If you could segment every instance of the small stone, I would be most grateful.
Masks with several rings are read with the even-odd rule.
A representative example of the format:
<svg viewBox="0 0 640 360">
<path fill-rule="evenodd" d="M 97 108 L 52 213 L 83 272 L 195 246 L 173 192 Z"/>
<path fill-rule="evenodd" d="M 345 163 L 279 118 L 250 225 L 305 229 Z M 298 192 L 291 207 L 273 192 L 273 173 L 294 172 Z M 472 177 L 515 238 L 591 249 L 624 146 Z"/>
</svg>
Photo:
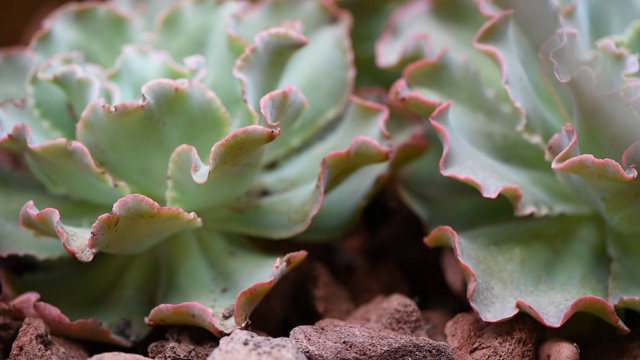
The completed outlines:
<svg viewBox="0 0 640 360">
<path fill-rule="evenodd" d="M 527 360 L 536 358 L 538 348 L 542 340 L 542 326 L 531 317 L 524 315 L 519 315 L 509 321 L 498 323 L 490 323 L 482 321 L 475 313 L 460 313 L 448 322 L 445 328 L 448 343 L 452 346 L 456 360 Z"/>
<path fill-rule="evenodd" d="M 181 360 L 185 359 L 196 360 L 205 360 L 217 344 L 217 338 L 207 330 L 200 328 L 185 326 L 176 326 L 167 332 L 166 339 L 155 342 L 149 345 L 147 349 L 149 357 L 155 360 Z"/>
<path fill-rule="evenodd" d="M 219 345 L 211 354 L 207 360 L 286 360 L 306 360 L 306 358 L 288 338 L 278 338 L 262 337 L 252 332 L 243 330 L 236 330 L 229 336 L 222 338 Z"/>
<path fill-rule="evenodd" d="M 35 318 L 26 318 L 11 349 L 10 360 L 26 360 L 39 359 L 62 360 L 84 360 L 88 358 L 88 352 L 80 345 L 70 340 L 50 335 L 49 329 L 41 319 Z"/>
<path fill-rule="evenodd" d="M 445 343 L 437 342 L 427 338 L 400 334 L 386 329 L 379 325 L 370 323 L 358 324 L 331 319 L 326 319 L 320 321 L 313 326 L 298 326 L 291 331 L 290 338 L 309 360 L 331 360 L 335 359 L 348 360 L 386 360 L 407 359 L 446 360 L 453 359 L 451 348 Z"/>
<path fill-rule="evenodd" d="M 539 360 L 580 360 L 580 352 L 578 346 L 574 343 L 570 341 L 564 339 L 556 338 L 551 339 L 547 340 L 540 346 L 539 351 Z"/>
<path fill-rule="evenodd" d="M 383 296 L 379 296 L 375 298 L 368 303 L 361 306 L 354 311 L 346 320 L 350 322 L 365 322 L 377 324 L 387 329 L 404 335 L 425 336 L 426 332 L 427 326 L 417 305 L 412 299 L 400 294 L 393 294 L 387 297 Z"/>
<path fill-rule="evenodd" d="M 135 354 L 119 352 L 106 352 L 108 353 L 103 353 L 95 355 L 87 360 L 151 360 L 150 358 Z"/>
</svg>

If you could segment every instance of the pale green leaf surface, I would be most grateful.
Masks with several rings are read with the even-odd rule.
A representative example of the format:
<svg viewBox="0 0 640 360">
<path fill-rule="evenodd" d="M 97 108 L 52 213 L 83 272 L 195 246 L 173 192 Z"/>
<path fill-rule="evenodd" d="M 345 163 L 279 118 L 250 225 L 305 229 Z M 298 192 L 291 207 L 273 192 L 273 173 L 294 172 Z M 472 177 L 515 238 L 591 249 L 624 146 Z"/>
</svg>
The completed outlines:
<svg viewBox="0 0 640 360">
<path fill-rule="evenodd" d="M 609 301 L 622 309 L 631 309 L 640 312 L 640 297 L 637 289 L 640 289 L 640 279 L 638 272 L 629 270 L 637 268 L 637 261 L 640 257 L 640 248 L 637 243 L 639 236 L 638 232 L 632 233 L 622 233 L 611 230 L 608 234 L 608 252 L 611 259 L 611 267 L 609 281 Z"/>
<path fill-rule="evenodd" d="M 378 66 L 388 68 L 403 67 L 416 60 L 423 58 L 431 58 L 437 56 L 440 52 L 445 50 L 454 56 L 465 59 L 477 68 L 481 70 L 480 75 L 485 82 L 497 89 L 500 85 L 500 76 L 499 69 L 483 54 L 472 45 L 477 30 L 488 20 L 471 0 L 438 0 L 429 2 L 423 1 L 408 2 L 403 6 L 397 9 L 385 26 L 385 30 L 376 43 L 376 62 Z"/>
<path fill-rule="evenodd" d="M 329 152 L 347 149 L 355 138 L 369 139 L 376 142 L 382 147 L 386 146 L 388 135 L 384 127 L 388 117 L 388 110 L 384 107 L 353 97 L 343 115 L 320 136 L 309 143 L 297 153 L 284 161 L 278 162 L 274 168 L 268 170 L 261 174 L 260 181 L 270 192 L 279 192 L 317 179 L 320 171 L 319 163 Z M 271 146 L 286 137 L 296 136 L 293 134 L 287 134 L 283 128 L 283 133 Z"/>
<path fill-rule="evenodd" d="M 234 34 L 242 38 L 248 43 L 252 42 L 255 36 L 259 33 L 269 28 L 282 26 L 299 27 L 303 34 L 308 36 L 314 33 L 333 21 L 337 17 L 342 16 L 342 14 L 338 14 L 336 6 L 329 2 L 324 2 L 309 0 L 277 0 L 261 3 L 260 6 L 250 6 L 234 14 L 230 29 Z"/>
<path fill-rule="evenodd" d="M 277 263 L 274 256 L 254 248 L 252 244 L 244 238 L 227 234 L 222 234 L 205 228 L 199 231 L 185 233 L 170 239 L 158 248 L 158 253 L 162 259 L 162 271 L 159 275 L 163 280 L 158 290 L 158 295 L 161 305 L 152 310 L 146 321 L 155 324 L 172 324 L 199 325 L 221 335 L 243 326 L 257 303 L 275 283 L 279 279 L 301 261 L 300 255 L 295 255 L 292 263 Z M 259 294 L 242 294 L 257 288 Z"/>
<path fill-rule="evenodd" d="M 443 104 L 430 118 L 444 146 L 444 151 L 440 166 L 442 174 L 471 184 L 478 188 L 484 197 L 495 198 L 501 193 L 511 200 L 518 215 L 535 214 L 539 215 L 563 213 L 583 213 L 589 210 L 575 196 L 558 182 L 551 170 L 551 164 L 544 160 L 544 152 L 537 146 L 526 141 L 516 129 L 518 119 L 517 112 L 514 108 L 486 94 L 476 75 L 462 63 L 455 62 L 451 57 L 443 56 L 435 62 L 427 61 L 417 64 L 408 71 L 406 76 L 412 89 L 428 99 L 441 100 L 452 99 L 452 103 Z"/>
<path fill-rule="evenodd" d="M 144 101 L 140 103 L 132 102 L 117 105 L 113 108 L 99 101 L 92 103 L 84 113 L 79 125 L 78 139 L 87 146 L 96 162 L 115 176 L 127 182 L 133 192 L 140 192 L 156 199 L 163 199 L 167 188 L 166 180 L 170 156 L 177 147 L 183 144 L 189 144 L 195 147 L 201 158 L 208 155 L 213 144 L 224 136 L 229 129 L 230 121 L 229 114 L 214 93 L 199 83 L 159 79 L 146 83 L 143 87 Z"/>
<path fill-rule="evenodd" d="M 549 146 L 551 154 L 557 155 L 553 162 L 553 168 L 558 171 L 567 184 L 578 194 L 600 212 L 610 226 L 622 232 L 638 232 L 640 225 L 640 203 L 637 198 L 640 191 L 640 184 L 637 180 L 637 169 L 625 169 L 616 161 L 609 159 L 599 159 L 589 154 L 581 155 L 579 151 L 577 134 L 568 124 L 559 135 L 553 136 Z"/>
<path fill-rule="evenodd" d="M 66 225 L 62 222 L 60 213 L 57 209 L 49 208 L 42 210 L 38 210 L 31 201 L 24 206 L 20 213 L 21 224 L 37 234 L 52 237 L 58 237 L 68 252 L 79 260 L 85 262 L 90 262 L 98 251 L 114 254 L 123 254 L 130 255 L 143 252 L 170 236 L 182 231 L 201 227 L 202 223 L 195 213 L 188 213 L 178 208 L 162 207 L 148 198 L 137 194 L 133 194 L 120 199 L 113 206 L 111 213 L 100 215 L 91 228 Z"/>
<path fill-rule="evenodd" d="M 141 101 L 141 88 L 147 82 L 158 78 L 171 79 L 190 78 L 190 71 L 186 66 L 179 64 L 172 60 L 168 54 L 162 51 L 153 49 L 151 47 L 142 45 L 124 46 L 122 53 L 116 61 L 114 67 L 109 70 L 107 77 L 109 81 L 118 87 L 111 102 L 116 104 L 128 101 Z"/>
<path fill-rule="evenodd" d="M 569 104 L 566 93 L 553 87 L 549 79 L 553 79 L 552 69 L 548 64 L 540 63 L 539 51 L 546 40 L 552 37 L 560 26 L 560 19 L 553 4 L 547 1 L 505 0 L 495 2 L 507 9 L 512 9 L 512 12 L 502 12 L 485 25 L 476 37 L 478 46 L 496 60 L 502 68 L 503 82 L 512 100 L 523 112 L 525 117 L 519 125 L 531 141 L 542 145 L 568 121 L 570 116 L 561 104 Z"/>
<path fill-rule="evenodd" d="M 348 36 L 349 22 L 347 17 L 330 24 L 308 37 L 309 43 L 294 54 L 287 63 L 276 89 L 280 89 L 290 86 L 296 87 L 305 95 L 308 101 L 308 108 L 290 128 L 283 127 L 283 136 L 269 147 L 265 161 L 270 162 L 292 154 L 309 141 L 342 111 L 352 90 L 355 76 L 353 65 L 353 56 Z"/>
<path fill-rule="evenodd" d="M 42 263 L 33 271 L 26 272 L 20 276 L 9 274 L 2 284 L 16 294 L 36 290 L 41 296 L 41 301 L 53 304 L 72 320 L 95 318 L 99 320 L 110 330 L 126 339 L 137 340 L 143 337 L 150 329 L 143 322 L 144 317 L 156 303 L 156 297 L 159 280 L 157 258 L 152 251 L 132 256 L 100 255 L 90 263 L 83 263 L 71 258 Z M 93 334 L 85 334 L 89 339 Z"/>
<path fill-rule="evenodd" d="M 233 123 L 233 128 L 254 124 L 256 120 L 253 115 L 249 113 L 241 96 L 241 82 L 233 76 L 232 70 L 237 59 L 245 49 L 246 43 L 228 34 L 228 28 L 231 14 L 243 8 L 242 2 L 194 1 L 179 3 L 161 15 L 155 25 L 154 34 L 151 43 L 155 48 L 167 51 L 178 61 L 193 55 L 203 55 L 206 60 L 206 75 L 202 81 L 208 87 L 213 90 L 232 115 Z"/>
<path fill-rule="evenodd" d="M 81 51 L 88 62 L 94 63 L 106 68 L 110 67 L 120 53 L 122 45 L 137 42 L 140 34 L 131 23 L 130 19 L 108 4 L 93 4 L 89 5 L 76 3 L 57 10 L 44 24 L 44 28 L 34 39 L 30 45 L 40 62 L 55 55 L 66 54 L 77 51 Z"/>
<path fill-rule="evenodd" d="M 437 228 L 425 241 L 435 244 L 444 240 L 454 243 L 456 253 L 461 263 L 469 284 L 469 299 L 472 306 L 485 321 L 497 321 L 513 317 L 520 311 L 525 311 L 549 327 L 559 327 L 574 313 L 580 311 L 589 312 L 622 329 L 627 330 L 615 313 L 613 306 L 607 302 L 608 296 L 607 282 L 609 275 L 609 264 L 606 254 L 606 229 L 603 223 L 594 217 L 559 217 L 517 220 L 456 234 L 449 228 Z"/>
<path fill-rule="evenodd" d="M 25 85 L 29 74 L 35 62 L 32 54 L 26 49 L 17 49 L 13 50 L 4 50 L 0 51 L 0 103 L 8 99 L 17 100 L 26 97 Z"/>
<path fill-rule="evenodd" d="M 31 107 L 26 104 L 6 103 L 0 106 L 0 141 L 3 147 L 11 148 L 14 151 L 20 151 L 24 150 L 24 144 L 38 145 L 50 140 L 62 137 L 56 130 L 51 129 L 50 124 L 44 122 L 33 112 Z"/>
<path fill-rule="evenodd" d="M 109 206 L 123 196 L 129 193 L 128 185 L 113 178 L 102 169 L 97 166 L 85 146 L 79 142 L 60 139 L 50 141 L 37 146 L 31 146 L 25 153 L 27 162 L 31 170 L 52 194 L 67 195 L 71 198 Z"/>
<path fill-rule="evenodd" d="M 256 35 L 255 45 L 251 45 L 239 59 L 234 69 L 234 75 L 243 83 L 243 94 L 248 104 L 254 111 L 258 111 L 261 98 L 271 91 L 277 89 L 279 80 L 289 59 L 296 51 L 307 43 L 307 39 L 301 34 L 293 30 L 285 28 L 272 28 Z"/>
<path fill-rule="evenodd" d="M 169 164 L 168 192 L 166 197 L 169 206 L 176 206 L 190 211 L 217 206 L 230 201 L 239 196 L 248 190 L 260 168 L 264 151 L 264 146 L 274 140 L 281 132 L 276 129 L 271 129 L 255 125 L 238 129 L 232 132 L 213 146 L 207 164 L 202 162 L 193 147 L 185 145 L 180 146 L 172 155 Z"/>
</svg>

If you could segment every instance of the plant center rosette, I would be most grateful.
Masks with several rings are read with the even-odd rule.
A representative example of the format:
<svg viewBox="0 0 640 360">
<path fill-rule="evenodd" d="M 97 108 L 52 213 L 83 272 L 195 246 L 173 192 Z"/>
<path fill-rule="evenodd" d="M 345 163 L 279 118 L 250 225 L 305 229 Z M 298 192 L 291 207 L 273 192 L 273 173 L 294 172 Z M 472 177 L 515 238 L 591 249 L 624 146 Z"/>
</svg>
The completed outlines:
<svg viewBox="0 0 640 360">
<path fill-rule="evenodd" d="M 50 16 L 27 48 L 1 50 L 0 58 L 0 138 L 0 250 L 3 259 L 2 292 L 11 314 L 41 317 L 55 334 L 128 345 L 145 335 L 149 324 L 184 324 L 200 326 L 220 336 L 248 324 L 249 315 L 278 280 L 306 257 L 305 251 L 291 253 L 280 259 L 256 244 L 257 238 L 274 240 L 295 237 L 309 242 L 334 238 L 347 229 L 387 172 L 389 154 L 386 129 L 387 109 L 352 95 L 355 72 L 349 33 L 352 18 L 329 1 L 122 1 L 66 6 Z"/>
</svg>

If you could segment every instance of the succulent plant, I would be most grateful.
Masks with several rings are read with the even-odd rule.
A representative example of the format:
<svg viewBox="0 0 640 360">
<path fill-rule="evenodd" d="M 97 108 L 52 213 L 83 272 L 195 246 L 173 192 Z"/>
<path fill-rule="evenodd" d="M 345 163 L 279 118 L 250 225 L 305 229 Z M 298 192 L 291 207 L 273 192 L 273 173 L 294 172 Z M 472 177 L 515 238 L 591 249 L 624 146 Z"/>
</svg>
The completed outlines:
<svg viewBox="0 0 640 360">
<path fill-rule="evenodd" d="M 638 102 L 638 2 L 494 0 L 424 1 L 409 2 L 392 15 L 377 45 L 378 64 L 389 67 L 406 66 L 401 80 L 394 84 L 390 97 L 429 120 L 442 146 L 427 155 L 403 169 L 399 176 L 401 194 L 432 230 L 424 241 L 431 246 L 452 245 L 467 280 L 469 303 L 485 321 L 502 321 L 524 311 L 549 327 L 561 327 L 575 312 L 586 312 L 598 316 L 623 331 L 629 330 L 622 321 L 625 310 L 640 310 L 640 279 L 635 270 L 640 257 L 640 183 L 636 175 L 640 151 L 640 116 Z"/>
<path fill-rule="evenodd" d="M 256 240 L 292 238 L 314 241 L 335 238 L 356 220 L 359 211 L 387 173 L 389 152 L 386 128 L 387 108 L 353 96 L 355 71 L 349 34 L 352 17 L 329 1 L 266 0 L 262 1 L 150 1 L 116 0 L 111 2 L 67 5 L 50 16 L 27 48 L 3 49 L 0 56 L 0 251 L 3 259 L 2 291 L 12 313 L 42 318 L 56 334 L 127 345 L 145 335 L 147 324 L 188 324 L 203 327 L 218 335 L 249 324 L 248 316 L 276 282 L 305 258 L 305 251 L 291 253 L 278 260 Z"/>
</svg>

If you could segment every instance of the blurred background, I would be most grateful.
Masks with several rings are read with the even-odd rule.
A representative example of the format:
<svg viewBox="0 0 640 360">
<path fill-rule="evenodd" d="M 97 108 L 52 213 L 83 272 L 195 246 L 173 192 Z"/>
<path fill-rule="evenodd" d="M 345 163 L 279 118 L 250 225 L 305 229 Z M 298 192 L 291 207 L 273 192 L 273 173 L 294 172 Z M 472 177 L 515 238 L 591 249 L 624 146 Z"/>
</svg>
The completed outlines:
<svg viewBox="0 0 640 360">
<path fill-rule="evenodd" d="M 28 44 L 30 36 L 38 29 L 43 18 L 54 9 L 65 3 L 70 2 L 70 0 L 0 0 L 0 47 L 16 45 L 24 45 Z"/>
</svg>

